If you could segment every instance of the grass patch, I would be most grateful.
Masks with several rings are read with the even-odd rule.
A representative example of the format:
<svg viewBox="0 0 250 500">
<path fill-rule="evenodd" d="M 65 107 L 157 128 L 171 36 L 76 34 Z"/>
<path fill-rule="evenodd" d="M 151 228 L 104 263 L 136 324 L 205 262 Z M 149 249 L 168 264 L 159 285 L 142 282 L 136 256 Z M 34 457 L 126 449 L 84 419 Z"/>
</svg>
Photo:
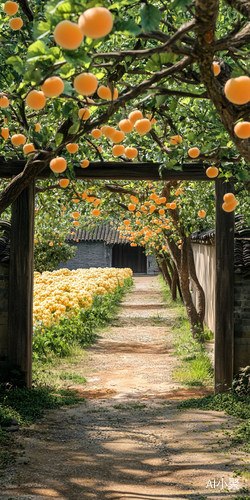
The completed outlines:
<svg viewBox="0 0 250 500">
<path fill-rule="evenodd" d="M 61 372 L 59 376 L 60 380 L 67 380 L 72 381 L 77 383 L 82 384 L 86 383 L 87 381 L 85 377 L 77 374 L 78 373 L 68 372 Z"/>
<path fill-rule="evenodd" d="M 163 295 L 163 300 L 167 307 L 168 308 L 174 311 L 173 319 L 170 318 L 171 328 L 174 338 L 173 342 L 175 349 L 173 355 L 180 357 L 180 366 L 173 371 L 172 375 L 174 380 L 182 385 L 189 387 L 194 387 L 209 386 L 213 385 L 213 369 L 208 354 L 204 345 L 196 342 L 193 340 L 188 319 L 187 318 L 185 307 L 179 297 L 174 303 L 171 299 L 171 294 L 162 277 L 162 276 L 159 277 Z M 213 334 L 209 329 L 205 328 L 204 332 L 205 340 L 210 340 L 213 338 Z"/>
</svg>

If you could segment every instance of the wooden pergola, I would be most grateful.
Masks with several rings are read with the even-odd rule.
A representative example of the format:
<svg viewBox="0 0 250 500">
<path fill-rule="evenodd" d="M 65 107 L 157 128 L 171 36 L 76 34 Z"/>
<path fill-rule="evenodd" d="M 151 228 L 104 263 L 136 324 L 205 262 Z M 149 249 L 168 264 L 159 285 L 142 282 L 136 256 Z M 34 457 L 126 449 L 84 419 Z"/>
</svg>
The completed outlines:
<svg viewBox="0 0 250 500">
<path fill-rule="evenodd" d="M 12 205 L 11 234 L 10 264 L 9 285 L 8 356 L 9 360 L 26 372 L 26 384 L 30 389 L 32 381 L 32 348 L 33 326 L 33 266 L 34 232 L 35 188 L 35 180 L 22 192 Z M 233 375 L 234 347 L 234 320 L 233 316 L 234 304 L 234 212 L 228 214 L 222 210 L 222 200 L 225 193 L 233 190 L 233 185 L 221 178 L 215 180 L 216 206 L 216 246 L 215 337 L 215 392 L 224 391 L 231 386 Z M 186 163 L 182 165 L 182 170 L 164 169 L 159 176 L 159 163 L 109 162 L 92 162 L 86 170 L 75 166 L 76 179 L 133 180 L 159 181 L 163 180 L 208 181 L 203 163 Z M 16 160 L 10 165 L 0 162 L 0 178 L 10 178 L 22 172 L 25 166 L 26 161 Z M 51 171 L 47 166 L 39 176 L 38 179 L 49 179 Z"/>
</svg>

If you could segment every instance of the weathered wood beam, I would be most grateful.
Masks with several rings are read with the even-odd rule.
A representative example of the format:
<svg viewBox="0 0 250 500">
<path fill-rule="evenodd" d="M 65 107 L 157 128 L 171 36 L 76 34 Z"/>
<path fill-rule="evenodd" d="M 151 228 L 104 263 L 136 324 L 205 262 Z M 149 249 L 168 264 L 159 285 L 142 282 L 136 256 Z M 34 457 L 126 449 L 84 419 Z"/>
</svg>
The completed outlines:
<svg viewBox="0 0 250 500">
<path fill-rule="evenodd" d="M 33 180 L 22 192 L 12 205 L 11 232 L 10 260 L 9 281 L 8 334 L 8 359 L 21 368 L 26 374 L 26 386 L 31 389 L 32 379 L 32 350 L 33 328 L 33 260 L 34 238 L 34 219 L 35 197 L 35 184 Z"/>
<path fill-rule="evenodd" d="M 95 180 L 99 179 L 110 180 L 147 180 L 151 181 L 172 180 L 209 181 L 209 179 L 206 175 L 206 167 L 201 163 L 192 162 L 183 164 L 182 166 L 182 170 L 168 169 L 167 168 L 162 171 L 162 177 L 159 175 L 159 169 L 161 163 L 145 162 L 136 163 L 132 162 L 99 162 L 91 162 L 88 168 L 75 167 L 76 179 L 91 179 Z M 8 178 L 20 174 L 24 168 L 26 161 L 14 161 L 10 164 L 0 162 L 0 178 Z M 50 168 L 46 167 L 38 176 L 39 179 L 46 179 L 50 178 L 51 172 Z"/>
<path fill-rule="evenodd" d="M 214 381 L 215 385 L 215 393 L 222 392 L 226 392 L 231 386 L 233 378 L 234 344 L 234 212 L 228 213 L 222 210 L 223 196 L 228 192 L 233 192 L 234 186 L 232 182 L 227 182 L 222 178 L 216 180 L 215 184 L 216 200 L 216 239 L 215 243 L 216 251 L 216 272 L 215 295 L 215 344 L 214 363 L 215 377 Z"/>
</svg>

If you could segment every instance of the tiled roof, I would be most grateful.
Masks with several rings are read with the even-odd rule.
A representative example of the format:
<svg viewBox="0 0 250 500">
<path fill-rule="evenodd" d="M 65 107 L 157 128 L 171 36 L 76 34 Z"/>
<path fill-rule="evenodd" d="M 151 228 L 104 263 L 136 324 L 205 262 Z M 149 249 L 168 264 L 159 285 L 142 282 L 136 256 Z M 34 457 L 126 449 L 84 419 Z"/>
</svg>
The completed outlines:
<svg viewBox="0 0 250 500">
<path fill-rule="evenodd" d="M 108 244 L 116 244 L 114 243 L 123 244 L 130 244 L 130 242 L 127 238 L 123 238 L 120 234 L 118 230 L 114 229 L 109 225 L 102 225 L 97 227 L 92 231 L 80 230 L 76 230 L 74 235 L 69 234 L 66 238 L 66 241 L 72 241 L 76 240 L 83 241 L 87 241 L 91 242 L 102 241 Z"/>
<path fill-rule="evenodd" d="M 204 244 L 213 245 L 215 244 L 215 229 L 209 229 L 211 230 L 204 231 L 200 233 L 197 231 L 191 234 L 191 242 L 194 243 Z"/>
</svg>

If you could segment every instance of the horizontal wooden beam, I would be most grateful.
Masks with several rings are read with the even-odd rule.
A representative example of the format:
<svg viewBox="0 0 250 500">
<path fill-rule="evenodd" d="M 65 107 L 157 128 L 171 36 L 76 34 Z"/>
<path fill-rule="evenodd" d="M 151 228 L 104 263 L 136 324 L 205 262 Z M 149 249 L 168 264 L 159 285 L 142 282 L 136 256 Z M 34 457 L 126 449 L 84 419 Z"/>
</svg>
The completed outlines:
<svg viewBox="0 0 250 500">
<path fill-rule="evenodd" d="M 208 181 L 210 180 L 206 175 L 206 167 L 201 163 L 192 162 L 183 164 L 181 170 L 170 169 L 164 168 L 160 177 L 159 168 L 162 164 L 157 162 L 140 162 L 136 163 L 132 162 L 99 162 L 91 162 L 87 168 L 75 167 L 76 179 L 91 179 L 95 180 L 99 179 L 110 180 L 147 180 L 151 181 L 170 180 Z M 23 170 L 26 162 L 21 160 L 17 160 L 10 163 L 0 162 L 0 178 L 8 178 L 20 174 Z M 49 179 L 51 174 L 50 168 L 46 167 L 39 175 L 38 179 Z"/>
</svg>

